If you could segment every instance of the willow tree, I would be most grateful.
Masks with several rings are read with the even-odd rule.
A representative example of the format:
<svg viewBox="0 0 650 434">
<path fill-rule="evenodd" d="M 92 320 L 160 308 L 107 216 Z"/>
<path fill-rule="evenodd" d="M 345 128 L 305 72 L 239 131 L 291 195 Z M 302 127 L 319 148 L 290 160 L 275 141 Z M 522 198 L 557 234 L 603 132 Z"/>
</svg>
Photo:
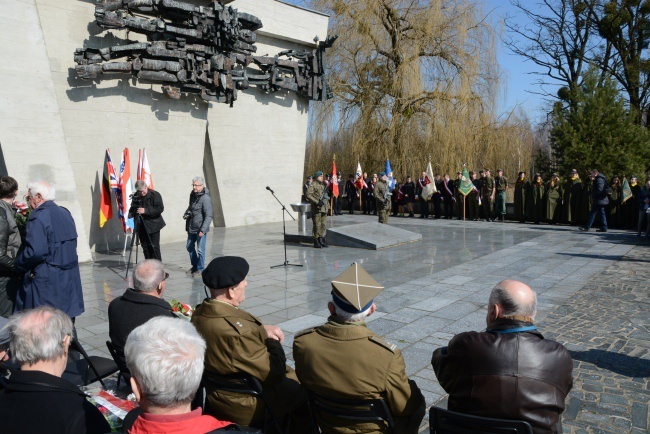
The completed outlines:
<svg viewBox="0 0 650 434">
<path fill-rule="evenodd" d="M 328 0 L 314 0 L 313 7 L 331 14 L 330 34 L 338 34 L 339 38 L 327 57 L 332 69 L 329 81 L 336 97 L 332 102 L 316 109 L 313 135 L 322 137 L 341 127 L 351 130 L 351 146 L 340 152 L 361 156 L 368 165 L 377 167 L 389 156 L 394 169 L 402 173 L 407 170 L 420 170 L 430 154 L 439 152 L 429 133 L 439 103 L 444 101 L 461 111 L 467 104 L 477 104 L 487 111 L 493 110 L 494 105 L 487 101 L 498 75 L 494 51 L 495 35 L 490 27 L 484 23 L 481 9 L 472 0 L 360 0 L 356 1 Z"/>
</svg>

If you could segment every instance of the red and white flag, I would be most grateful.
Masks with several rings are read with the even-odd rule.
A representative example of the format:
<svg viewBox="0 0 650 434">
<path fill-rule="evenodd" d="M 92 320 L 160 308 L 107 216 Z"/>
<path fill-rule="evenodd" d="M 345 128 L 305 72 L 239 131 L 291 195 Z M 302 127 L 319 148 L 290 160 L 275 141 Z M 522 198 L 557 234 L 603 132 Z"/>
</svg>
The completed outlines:
<svg viewBox="0 0 650 434">
<path fill-rule="evenodd" d="M 128 148 L 125 148 L 122 153 L 122 157 L 119 172 L 119 180 L 118 207 L 119 209 L 118 214 L 122 222 L 124 233 L 132 233 L 134 228 L 134 223 L 133 218 L 128 218 L 128 212 L 131 206 L 131 196 L 133 189 L 133 185 L 130 172 L 130 153 Z"/>
<path fill-rule="evenodd" d="M 139 155 L 137 171 L 137 180 L 141 180 L 145 182 L 148 188 L 155 189 L 154 186 L 151 171 L 146 152 L 144 148 L 139 151 Z"/>
<path fill-rule="evenodd" d="M 358 164 L 356 172 L 356 178 L 354 183 L 355 187 L 359 190 L 366 186 L 362 177 L 362 169 L 359 161 Z"/>
<path fill-rule="evenodd" d="M 431 199 L 430 198 L 437 190 L 435 185 L 431 162 L 429 162 L 426 171 L 426 177 L 423 183 L 424 187 L 422 192 L 422 196 L 427 200 Z"/>
</svg>

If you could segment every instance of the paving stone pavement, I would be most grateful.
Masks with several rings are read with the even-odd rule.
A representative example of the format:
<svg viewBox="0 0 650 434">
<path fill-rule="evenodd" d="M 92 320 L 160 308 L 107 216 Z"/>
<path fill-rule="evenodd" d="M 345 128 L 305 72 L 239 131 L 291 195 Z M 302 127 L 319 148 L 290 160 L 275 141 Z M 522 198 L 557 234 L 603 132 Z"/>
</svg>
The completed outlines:
<svg viewBox="0 0 650 434">
<path fill-rule="evenodd" d="M 291 366 L 293 336 L 300 329 L 324 323 L 328 315 L 326 305 L 331 287 L 329 282 L 356 260 L 386 288 L 377 298 L 378 311 L 368 319 L 368 327 L 400 347 L 404 355 L 408 375 L 415 379 L 425 395 L 427 405 L 445 405 L 445 393 L 436 381 L 430 362 L 432 351 L 448 342 L 456 332 L 485 329 L 485 310 L 489 293 L 493 285 L 506 278 L 518 279 L 532 286 L 539 295 L 538 324 L 549 333 L 546 319 L 573 297 L 577 297 L 609 267 L 614 266 L 638 244 L 647 251 L 648 240 L 635 238 L 632 232 L 611 231 L 606 234 L 580 233 L 575 228 L 525 224 L 391 218 L 390 225 L 422 234 L 422 241 L 376 251 L 337 247 L 318 250 L 308 245 L 287 245 L 289 263 L 303 263 L 304 267 L 269 268 L 283 262 L 282 225 L 277 223 L 233 228 L 215 228 L 209 233 L 207 259 L 222 255 L 237 255 L 245 257 L 251 265 L 244 308 L 266 323 L 279 325 L 285 332 L 284 348 Z M 125 259 L 119 251 L 107 254 L 95 254 L 95 262 L 81 265 L 86 312 L 77 319 L 78 336 L 90 354 L 109 356 L 104 342 L 108 339 L 107 304 L 125 291 Z M 162 254 L 169 276 L 164 297 L 196 305 L 205 297 L 202 282 L 187 275 L 189 261 L 184 241 L 162 245 Z M 328 227 L 374 221 L 375 216 L 347 215 L 328 219 Z M 620 337 L 621 347 L 632 354 L 637 345 Z M 583 415 L 589 427 L 588 409 L 576 412 L 576 424 Z M 637 405 L 634 409 L 637 419 L 648 412 Z M 591 342 L 577 339 L 576 343 L 585 346 Z M 649 322 L 645 305 L 645 325 Z"/>
</svg>

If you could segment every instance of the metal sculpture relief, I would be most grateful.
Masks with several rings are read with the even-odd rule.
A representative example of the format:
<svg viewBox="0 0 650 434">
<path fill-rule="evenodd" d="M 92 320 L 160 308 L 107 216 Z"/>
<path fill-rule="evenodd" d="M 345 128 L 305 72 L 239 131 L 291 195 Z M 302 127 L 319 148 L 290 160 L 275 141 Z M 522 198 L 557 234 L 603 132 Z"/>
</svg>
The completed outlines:
<svg viewBox="0 0 650 434">
<path fill-rule="evenodd" d="M 259 18 L 214 1 L 208 6 L 197 6 L 175 0 L 98 0 L 95 9 L 96 22 L 102 29 L 122 29 L 146 35 L 147 42 L 124 41 L 124 44 L 103 48 L 86 48 L 75 50 L 76 73 L 78 78 L 91 79 L 110 74 L 130 74 L 140 81 L 162 83 L 163 94 L 177 100 L 184 93 L 199 94 L 203 100 L 232 104 L 237 98 L 237 91 L 254 85 L 266 92 L 274 92 L 285 88 L 311 100 L 326 100 L 332 96 L 325 77 L 325 52 L 334 42 L 337 36 L 318 42 L 315 50 L 285 50 L 274 56 L 256 56 L 256 30 L 263 28 Z"/>
</svg>

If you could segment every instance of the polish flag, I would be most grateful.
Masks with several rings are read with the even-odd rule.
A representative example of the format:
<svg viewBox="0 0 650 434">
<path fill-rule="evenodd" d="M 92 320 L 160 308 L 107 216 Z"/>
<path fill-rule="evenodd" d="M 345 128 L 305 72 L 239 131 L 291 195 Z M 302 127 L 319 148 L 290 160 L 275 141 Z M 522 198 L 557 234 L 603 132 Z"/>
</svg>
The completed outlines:
<svg viewBox="0 0 650 434">
<path fill-rule="evenodd" d="M 137 171 L 137 180 L 142 180 L 146 183 L 147 187 L 151 189 L 155 189 L 154 186 L 151 171 L 146 153 L 146 149 L 139 150 L 139 155 Z"/>
</svg>

